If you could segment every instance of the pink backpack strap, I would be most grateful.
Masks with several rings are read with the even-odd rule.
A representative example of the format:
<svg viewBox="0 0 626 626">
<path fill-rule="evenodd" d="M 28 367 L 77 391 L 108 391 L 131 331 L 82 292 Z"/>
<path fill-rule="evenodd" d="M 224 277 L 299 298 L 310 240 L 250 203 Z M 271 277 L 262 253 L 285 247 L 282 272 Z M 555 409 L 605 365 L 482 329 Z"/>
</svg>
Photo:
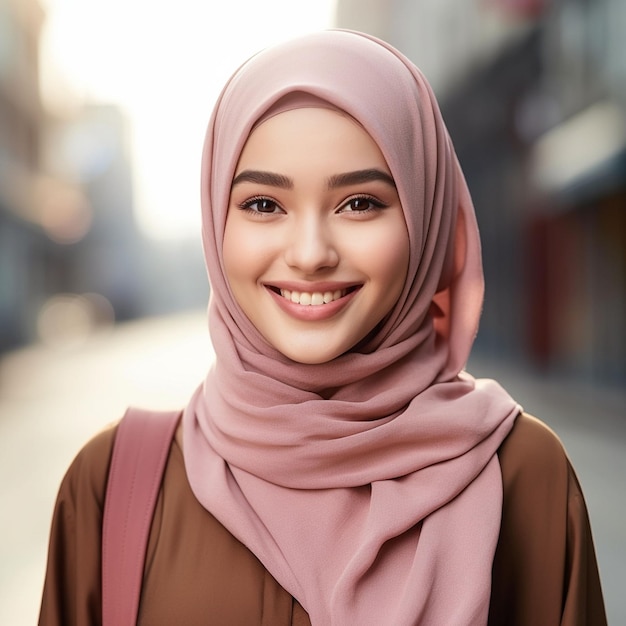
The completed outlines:
<svg viewBox="0 0 626 626">
<path fill-rule="evenodd" d="M 102 546 L 102 597 L 104 626 L 130 626 L 136 624 L 148 538 L 165 466 L 174 434 L 180 417 L 180 412 L 152 412 L 131 408 L 126 413 L 119 425 L 114 444 L 105 499 Z"/>
</svg>

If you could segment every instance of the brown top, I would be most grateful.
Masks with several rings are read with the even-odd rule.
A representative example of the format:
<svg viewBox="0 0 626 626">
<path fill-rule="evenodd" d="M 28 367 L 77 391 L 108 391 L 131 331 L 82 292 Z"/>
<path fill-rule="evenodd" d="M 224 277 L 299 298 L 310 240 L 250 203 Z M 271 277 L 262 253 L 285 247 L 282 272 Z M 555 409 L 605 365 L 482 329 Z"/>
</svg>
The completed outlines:
<svg viewBox="0 0 626 626">
<path fill-rule="evenodd" d="M 494 563 L 489 624 L 511 626 L 606 625 L 606 619 L 588 516 L 580 486 L 559 440 L 545 425 L 530 416 L 521 415 L 499 452 L 504 488 L 502 525 Z M 149 538 L 138 624 L 151 626 L 176 624 L 195 625 L 310 625 L 309 617 L 299 603 L 275 581 L 255 556 L 198 503 L 189 488 L 180 444 L 173 442 Z M 116 429 L 111 427 L 91 440 L 76 457 L 60 487 L 52 525 L 47 569 L 39 624 L 43 626 L 101 625 L 101 536 L 102 512 L 109 462 Z"/>
</svg>

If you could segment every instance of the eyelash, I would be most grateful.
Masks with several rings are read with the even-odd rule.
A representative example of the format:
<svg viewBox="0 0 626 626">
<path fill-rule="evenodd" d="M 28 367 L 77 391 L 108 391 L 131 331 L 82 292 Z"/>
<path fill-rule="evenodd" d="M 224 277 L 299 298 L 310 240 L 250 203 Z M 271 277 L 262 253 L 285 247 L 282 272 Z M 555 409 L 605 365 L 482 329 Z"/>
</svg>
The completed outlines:
<svg viewBox="0 0 626 626">
<path fill-rule="evenodd" d="M 357 194 L 345 200 L 339 209 L 343 209 L 347 206 L 356 201 L 365 201 L 372 205 L 365 209 L 361 210 L 349 210 L 348 213 L 365 214 L 386 208 L 388 205 L 375 197 L 365 194 Z"/>
<path fill-rule="evenodd" d="M 387 204 L 372 196 L 364 194 L 359 194 L 348 198 L 343 202 L 339 208 L 339 212 L 353 213 L 359 215 L 365 214 L 382 209 L 387 208 Z M 267 202 L 273 204 L 275 208 L 281 209 L 279 203 L 267 196 L 253 196 L 240 204 L 239 208 L 244 211 L 256 216 L 263 215 L 272 215 L 275 211 L 269 212 L 256 210 L 252 208 L 256 203 Z M 371 206 L 362 210 L 350 210 L 344 211 L 344 209 L 355 201 L 367 201 Z"/>
<path fill-rule="evenodd" d="M 252 208 L 253 205 L 260 203 L 265 201 L 273 204 L 277 208 L 281 208 L 279 204 L 274 200 L 270 197 L 264 196 L 253 196 L 240 204 L 239 207 L 242 210 L 253 215 L 272 215 L 274 211 L 270 212 L 259 211 Z"/>
</svg>

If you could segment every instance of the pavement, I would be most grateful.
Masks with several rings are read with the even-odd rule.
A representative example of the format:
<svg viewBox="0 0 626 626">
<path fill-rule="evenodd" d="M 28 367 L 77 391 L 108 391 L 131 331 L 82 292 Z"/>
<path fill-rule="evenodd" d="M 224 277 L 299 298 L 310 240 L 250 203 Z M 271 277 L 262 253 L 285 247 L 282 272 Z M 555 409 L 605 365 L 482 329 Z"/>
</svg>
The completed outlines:
<svg viewBox="0 0 626 626">
<path fill-rule="evenodd" d="M 203 377 L 212 357 L 204 311 L 127 323 L 97 333 L 76 344 L 61 346 L 35 345 L 0 358 L 0 484 L 2 491 L 0 514 L 0 626 L 23 626 L 36 624 L 44 573 L 49 526 L 56 493 L 62 476 L 79 448 L 102 427 L 120 417 L 129 404 L 149 408 L 175 408 L 183 406 Z M 581 481 L 590 513 L 610 624 L 626 624 L 626 486 L 626 393 L 556 381 L 508 364 L 475 358 L 469 363 L 472 374 L 497 378 L 529 412 L 543 419 L 563 440 Z"/>
</svg>

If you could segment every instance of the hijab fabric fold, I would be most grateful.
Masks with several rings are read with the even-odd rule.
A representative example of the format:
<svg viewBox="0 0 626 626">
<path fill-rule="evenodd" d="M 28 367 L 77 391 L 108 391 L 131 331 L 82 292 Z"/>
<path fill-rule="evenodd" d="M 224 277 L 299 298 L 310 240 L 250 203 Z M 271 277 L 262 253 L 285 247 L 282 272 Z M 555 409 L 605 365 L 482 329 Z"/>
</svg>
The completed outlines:
<svg viewBox="0 0 626 626">
<path fill-rule="evenodd" d="M 478 232 L 470 195 L 432 91 L 420 71 L 394 48 L 372 37 L 348 31 L 325 31 L 296 39 L 259 53 L 238 69 L 223 90 L 210 121 L 203 154 L 202 175 L 203 242 L 211 289 L 209 324 L 216 359 L 202 386 L 195 393 L 184 413 L 184 455 L 189 482 L 199 502 L 259 558 L 268 570 L 307 610 L 314 625 L 485 624 L 488 618 L 492 563 L 500 527 L 502 487 L 497 451 L 521 409 L 495 381 L 475 379 L 463 371 L 477 330 L 484 292 Z M 251 129 L 266 116 L 297 105 L 302 93 L 306 102 L 318 99 L 356 119 L 379 145 L 396 183 L 409 233 L 410 251 L 408 278 L 398 303 L 360 347 L 322 365 L 296 364 L 268 345 L 234 301 L 224 272 L 222 245 L 231 184 L 239 156 Z"/>
</svg>

